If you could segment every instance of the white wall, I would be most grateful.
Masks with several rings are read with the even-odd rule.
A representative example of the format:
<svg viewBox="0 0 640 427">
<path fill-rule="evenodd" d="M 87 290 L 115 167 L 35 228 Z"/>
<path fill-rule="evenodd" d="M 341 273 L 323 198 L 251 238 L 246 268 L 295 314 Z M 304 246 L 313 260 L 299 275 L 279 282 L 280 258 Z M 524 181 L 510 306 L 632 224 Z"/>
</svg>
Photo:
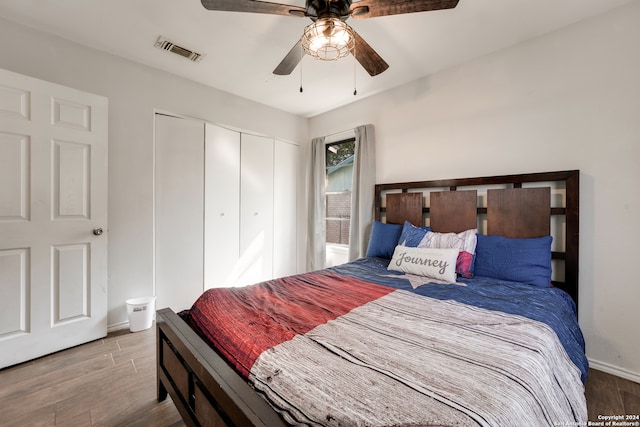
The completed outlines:
<svg viewBox="0 0 640 427">
<path fill-rule="evenodd" d="M 588 356 L 595 367 L 640 381 L 640 280 L 637 273 L 640 207 L 640 164 L 640 2 L 634 2 L 623 8 L 544 37 L 470 62 L 334 111 L 310 119 L 310 137 L 321 136 L 368 123 L 376 125 L 378 183 L 574 169 L 581 169 L 580 278 L 580 323 L 586 338 Z"/>
<path fill-rule="evenodd" d="M 109 325 L 118 324 L 127 320 L 125 302 L 128 298 L 152 294 L 153 254 L 153 168 L 153 121 L 155 109 L 172 112 L 304 144 L 307 140 L 307 120 L 284 112 L 147 67 L 0 19 L 0 68 L 109 97 Z M 195 65 L 185 61 L 185 66 Z"/>
</svg>

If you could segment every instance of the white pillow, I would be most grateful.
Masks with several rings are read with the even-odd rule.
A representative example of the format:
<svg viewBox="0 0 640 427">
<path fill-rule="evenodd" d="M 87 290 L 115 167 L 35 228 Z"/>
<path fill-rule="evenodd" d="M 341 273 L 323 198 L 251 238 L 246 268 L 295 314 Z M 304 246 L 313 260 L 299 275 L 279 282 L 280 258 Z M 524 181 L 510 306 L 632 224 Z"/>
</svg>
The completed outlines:
<svg viewBox="0 0 640 427">
<path fill-rule="evenodd" d="M 456 261 L 459 251 L 457 248 L 424 248 L 408 247 L 399 245 L 395 248 L 393 256 L 387 269 L 424 276 L 452 283 L 456 282 Z"/>
</svg>

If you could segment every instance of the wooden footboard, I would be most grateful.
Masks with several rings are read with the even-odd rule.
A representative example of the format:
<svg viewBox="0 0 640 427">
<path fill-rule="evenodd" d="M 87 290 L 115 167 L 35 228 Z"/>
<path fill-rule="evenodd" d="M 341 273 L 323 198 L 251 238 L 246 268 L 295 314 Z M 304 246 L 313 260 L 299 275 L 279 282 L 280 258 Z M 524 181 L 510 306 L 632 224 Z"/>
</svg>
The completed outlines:
<svg viewBox="0 0 640 427">
<path fill-rule="evenodd" d="M 157 311 L 156 323 L 157 337 L 157 383 L 158 401 L 162 401 L 170 395 L 186 424 L 190 426 L 264 426 L 274 427 L 286 425 L 276 411 L 259 395 L 171 309 L 166 308 Z"/>
</svg>

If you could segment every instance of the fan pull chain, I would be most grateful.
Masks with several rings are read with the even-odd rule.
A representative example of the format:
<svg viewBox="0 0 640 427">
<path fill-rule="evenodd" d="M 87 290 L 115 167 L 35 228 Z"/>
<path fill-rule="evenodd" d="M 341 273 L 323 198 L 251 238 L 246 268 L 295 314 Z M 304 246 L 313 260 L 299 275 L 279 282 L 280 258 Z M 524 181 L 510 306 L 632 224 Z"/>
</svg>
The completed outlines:
<svg viewBox="0 0 640 427">
<path fill-rule="evenodd" d="M 303 68 L 302 62 L 304 54 L 303 51 L 302 44 L 300 44 L 300 62 L 299 60 L 300 68 L 300 90 L 299 88 L 300 93 L 303 93 L 302 74 L 302 66 Z"/>
<path fill-rule="evenodd" d="M 354 81 L 354 88 L 353 95 L 355 96 L 357 95 L 356 78 L 356 48 L 354 44 L 353 53 L 353 62 L 354 68 L 353 66 L 354 74 L 353 73 Z"/>
</svg>

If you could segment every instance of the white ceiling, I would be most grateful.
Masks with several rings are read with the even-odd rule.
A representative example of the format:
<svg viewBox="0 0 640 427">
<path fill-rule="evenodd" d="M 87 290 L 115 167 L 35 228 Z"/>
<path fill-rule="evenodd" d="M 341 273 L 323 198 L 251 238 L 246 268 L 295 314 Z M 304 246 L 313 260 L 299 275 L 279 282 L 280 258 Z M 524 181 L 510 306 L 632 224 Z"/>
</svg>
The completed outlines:
<svg viewBox="0 0 640 427">
<path fill-rule="evenodd" d="M 500 49 L 517 44 L 636 0 L 461 0 L 455 9 L 374 18 L 365 20 L 349 20 L 350 25 L 390 64 L 389 70 L 372 78 L 350 56 L 339 61 L 325 62 L 306 57 L 290 76 L 275 76 L 272 71 L 299 38 L 310 19 L 260 14 L 208 11 L 196 0 L 0 0 L 1 17 L 104 51 L 120 56 L 301 116 L 310 117 Z M 177 55 L 154 48 L 154 43 L 159 35 L 207 56 L 200 63 L 194 63 Z M 303 0 L 292 0 L 289 4 L 304 6 Z M 301 80 L 305 91 L 299 91 Z M 357 95 L 353 95 L 355 79 Z"/>
</svg>

